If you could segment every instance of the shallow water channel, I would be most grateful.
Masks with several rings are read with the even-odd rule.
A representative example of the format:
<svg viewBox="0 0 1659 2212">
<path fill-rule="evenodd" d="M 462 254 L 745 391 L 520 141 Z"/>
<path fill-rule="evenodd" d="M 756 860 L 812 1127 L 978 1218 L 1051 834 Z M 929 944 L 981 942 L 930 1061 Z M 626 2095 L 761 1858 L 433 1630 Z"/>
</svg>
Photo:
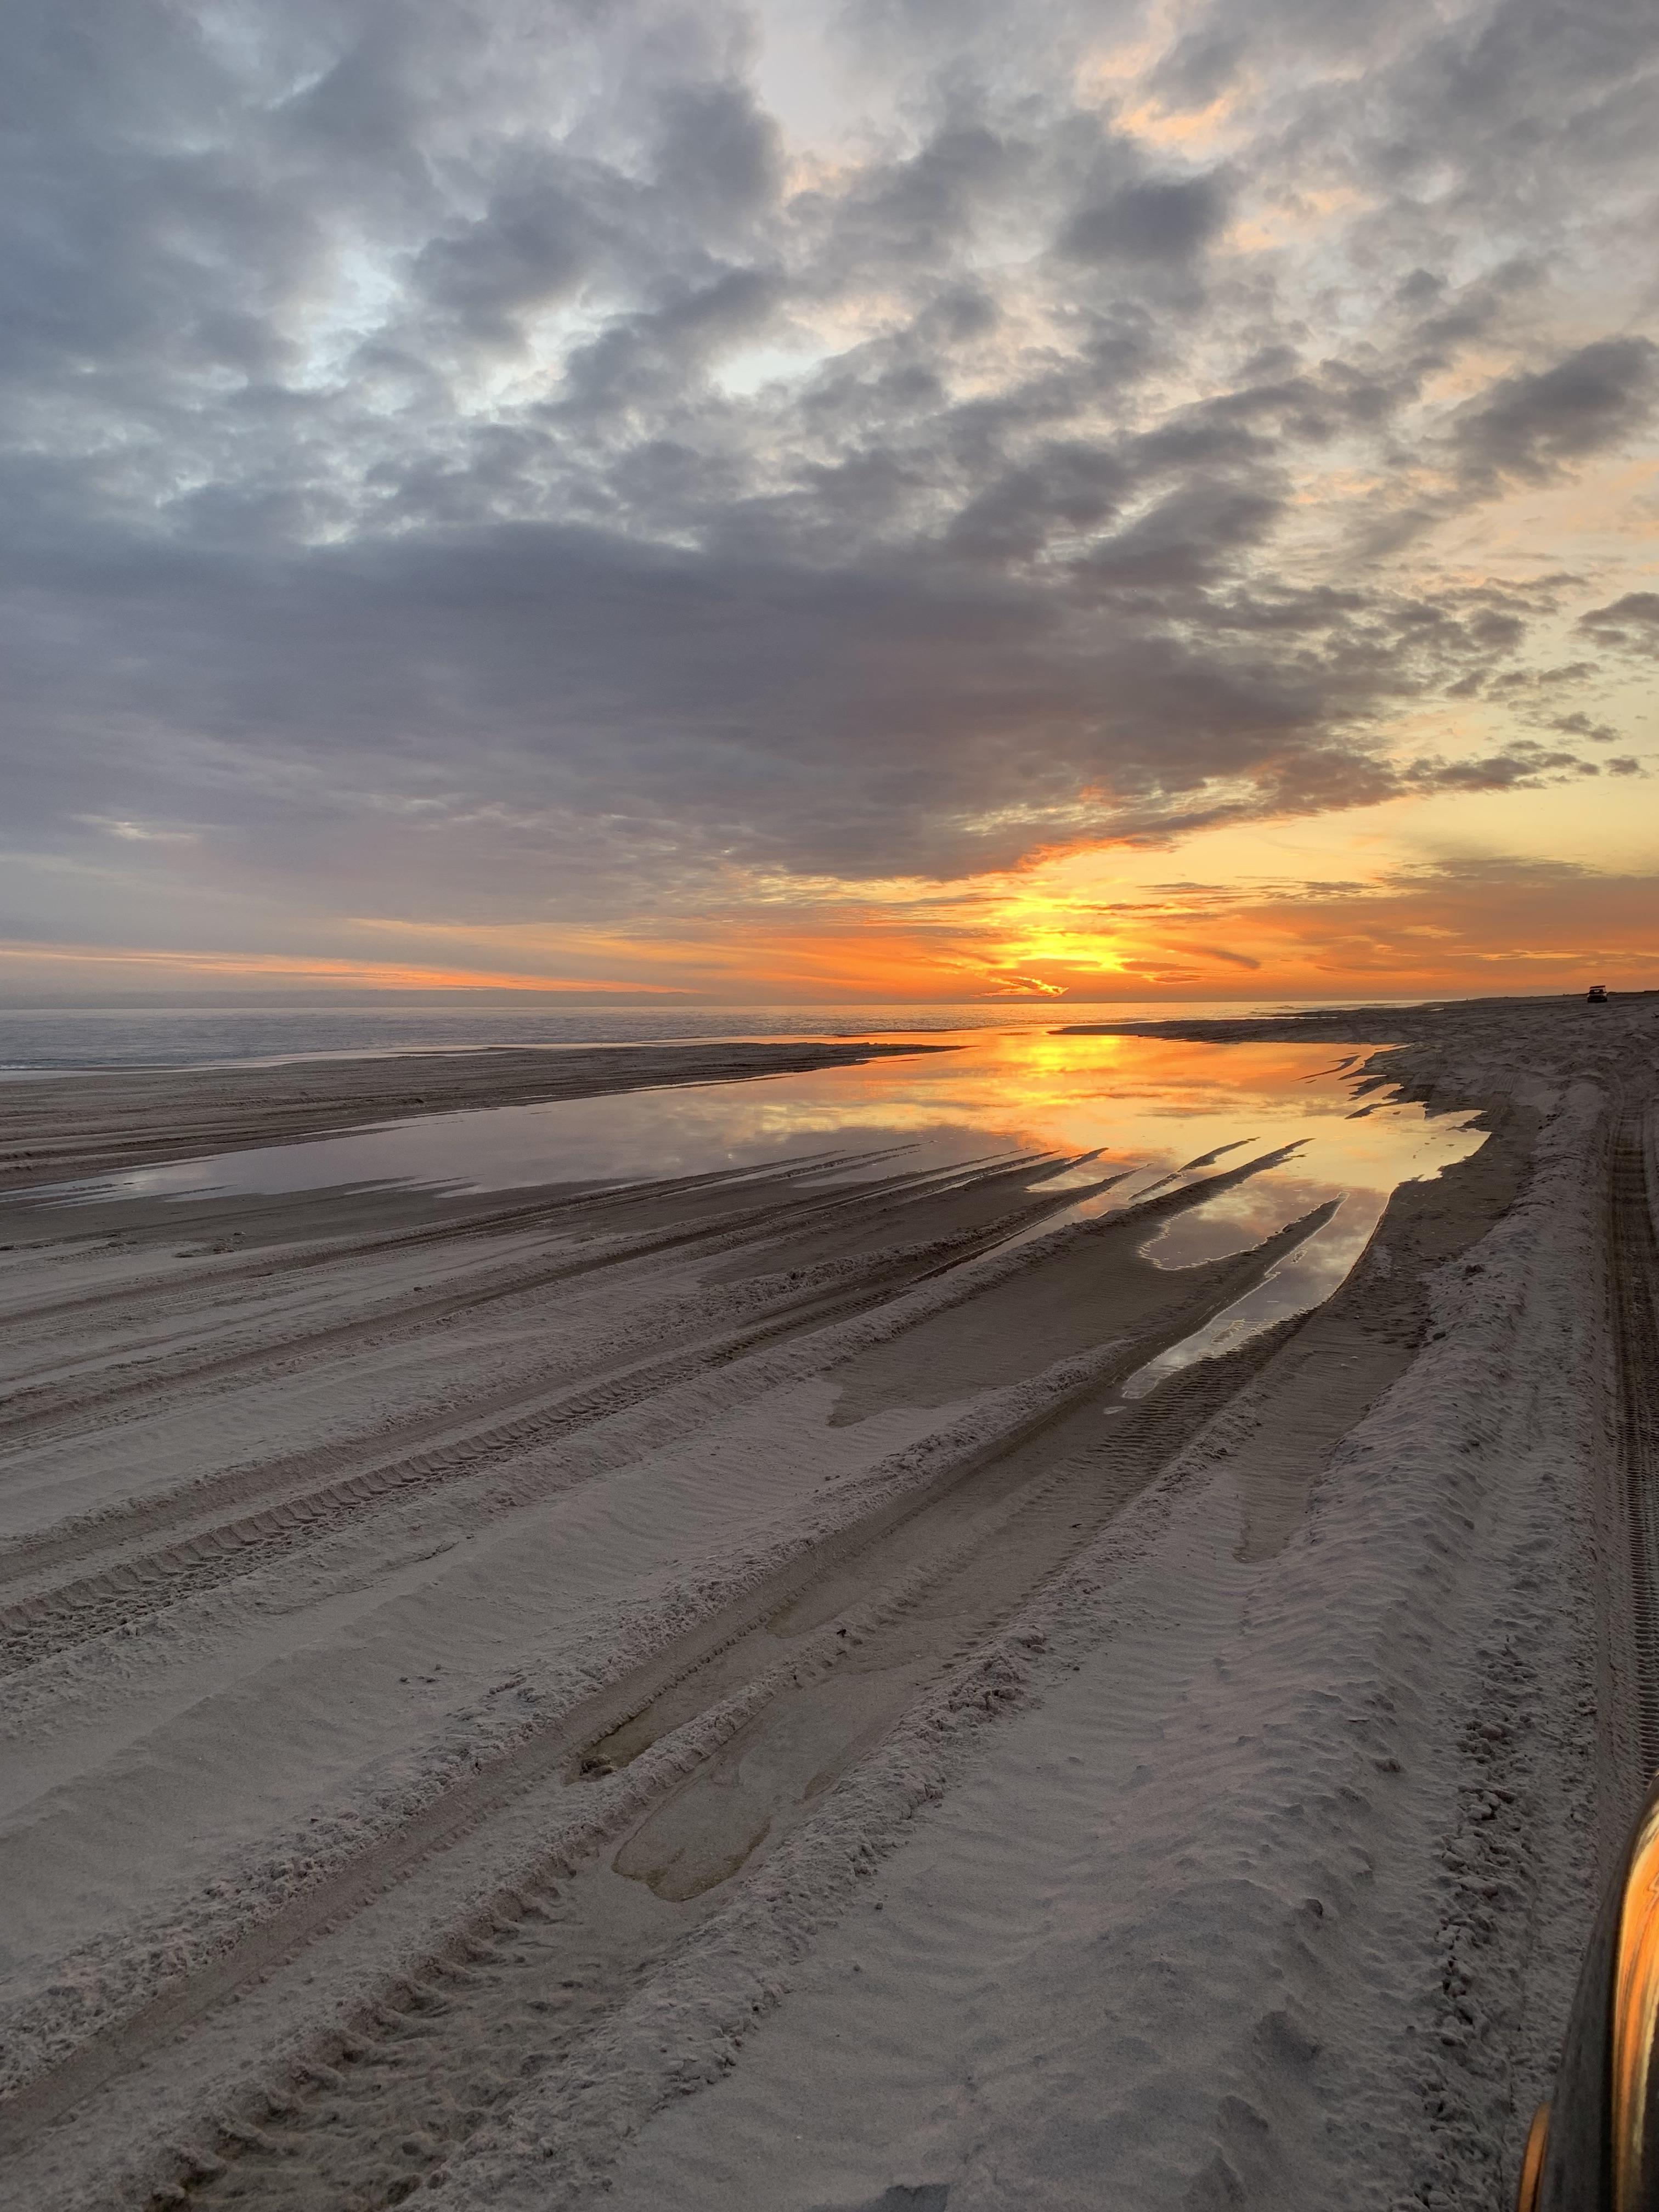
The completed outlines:
<svg viewBox="0 0 1659 2212">
<path fill-rule="evenodd" d="M 1162 1267 L 1184 1267 L 1245 1249 L 1334 1200 L 1336 1212 L 1249 1294 L 1145 1372 L 1144 1388 L 1168 1367 L 1232 1346 L 1264 1326 L 1322 1301 L 1348 1273 L 1397 1183 L 1436 1174 L 1480 1146 L 1471 1115 L 1434 1115 L 1375 1088 L 1360 1096 L 1356 1074 L 1370 1048 L 1274 1043 L 1206 1044 L 1139 1036 L 1076 1036 L 1022 1028 L 956 1034 L 948 1048 L 814 1073 L 427 1116 L 331 1138 L 149 1168 L 83 1187 L 76 1196 L 118 1202 L 383 1186 L 459 1192 L 690 1176 L 826 1155 L 824 1174 L 835 1181 L 1024 1152 L 1083 1187 L 1117 1172 L 1112 1188 L 1079 1200 L 1078 1217 L 1112 1211 L 1169 1179 L 1287 1154 L 1152 1234 L 1146 1255 Z M 938 1048 L 936 1030 L 915 1042 Z"/>
</svg>

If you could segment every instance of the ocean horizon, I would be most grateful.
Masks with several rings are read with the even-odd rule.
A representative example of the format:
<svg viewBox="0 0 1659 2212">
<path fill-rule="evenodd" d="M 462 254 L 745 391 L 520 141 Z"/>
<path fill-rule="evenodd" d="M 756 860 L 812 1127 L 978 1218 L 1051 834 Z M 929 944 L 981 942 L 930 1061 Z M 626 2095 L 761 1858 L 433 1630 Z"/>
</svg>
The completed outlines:
<svg viewBox="0 0 1659 2212">
<path fill-rule="evenodd" d="M 0 1008 L 0 1077 L 125 1067 L 214 1066 L 304 1058 L 531 1047 L 545 1048 L 812 1037 L 846 1038 L 993 1028 L 1054 1026 L 1077 1019 L 1237 1018 L 1360 1004 L 1420 1004 L 1419 1000 L 1335 999 L 1300 1001 L 1265 998 L 1254 1000 L 1019 1000 L 897 1004 L 619 1007 L 353 1004 L 270 1006 L 179 1003 L 169 1006 Z"/>
</svg>

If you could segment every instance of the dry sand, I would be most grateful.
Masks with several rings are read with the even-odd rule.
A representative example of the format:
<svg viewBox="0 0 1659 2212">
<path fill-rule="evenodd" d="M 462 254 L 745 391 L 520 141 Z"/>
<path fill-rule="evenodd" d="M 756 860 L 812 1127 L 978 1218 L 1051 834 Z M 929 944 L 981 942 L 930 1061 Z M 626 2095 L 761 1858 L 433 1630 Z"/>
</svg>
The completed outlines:
<svg viewBox="0 0 1659 2212">
<path fill-rule="evenodd" d="M 413 2195 L 446 2212 L 587 2205 L 723 2212 L 1501 2206 L 1559 2030 L 1593 1892 L 1659 1742 L 1652 1630 L 1659 1376 L 1651 1134 L 1659 998 L 1394 1009 L 1164 1033 L 1400 1042 L 1368 1071 L 1443 1109 L 1482 1109 L 1488 1142 L 1435 1182 L 1402 1185 L 1348 1282 L 1317 1312 L 1128 1396 L 1125 1380 L 1253 1283 L 1312 1219 L 1254 1251 L 1170 1273 L 1138 1256 L 1158 1223 L 1248 1170 L 1228 1165 L 1080 1224 L 1049 1160 L 921 1173 L 890 1160 L 851 1190 L 807 1163 L 613 1190 L 6 1210 L 0 1568 L 7 1754 L 0 1783 L 5 2199 L 39 2212 L 163 2203 L 363 2212 Z M 33 1179 L 141 1157 L 118 1078 L 58 1085 Z M 399 1060 L 328 1064 L 313 1128 L 456 1103 Z M 301 1130 L 220 1074 L 167 1080 L 192 1152 Z"/>
</svg>

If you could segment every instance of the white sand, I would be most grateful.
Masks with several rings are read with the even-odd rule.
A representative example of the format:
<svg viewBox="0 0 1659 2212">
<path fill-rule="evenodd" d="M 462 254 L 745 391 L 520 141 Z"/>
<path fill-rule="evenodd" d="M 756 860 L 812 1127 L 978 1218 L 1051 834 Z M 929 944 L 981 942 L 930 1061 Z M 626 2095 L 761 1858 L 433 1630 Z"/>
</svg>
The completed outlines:
<svg viewBox="0 0 1659 2212">
<path fill-rule="evenodd" d="M 1463 1168 L 1399 1193 L 1357 1273 L 1319 1314 L 1129 1400 L 1123 1381 L 1259 1277 L 1269 1252 L 1162 1274 L 1135 1256 L 1162 1205 L 1105 1225 L 1043 1227 L 1042 1184 L 988 1174 L 839 1198 L 814 1179 L 770 1175 L 629 1200 L 396 1201 L 336 1239 L 262 1201 L 258 1247 L 176 1260 L 178 1215 L 73 1245 L 39 1212 L 0 1263 L 6 1362 L 0 1617 L 10 1656 L 0 1818 L 8 2200 L 40 2208 L 233 2200 L 266 2207 L 611 2205 L 805 2212 L 811 2208 L 1500 2205 L 1551 2059 L 1593 1890 L 1653 1747 L 1640 1706 L 1628 1487 L 1654 1448 L 1638 1401 L 1655 1235 L 1641 1176 L 1659 1001 L 1563 1004 L 1391 1015 L 1409 1050 L 1389 1066 L 1442 1106 L 1486 1105 L 1497 1133 Z M 1057 1283 L 1103 1322 L 1058 1357 L 1049 1314 Z M 1381 1035 L 1375 1012 L 1316 1033 Z M 1626 1295 L 1608 1321 L 1609 1250 Z"/>
</svg>

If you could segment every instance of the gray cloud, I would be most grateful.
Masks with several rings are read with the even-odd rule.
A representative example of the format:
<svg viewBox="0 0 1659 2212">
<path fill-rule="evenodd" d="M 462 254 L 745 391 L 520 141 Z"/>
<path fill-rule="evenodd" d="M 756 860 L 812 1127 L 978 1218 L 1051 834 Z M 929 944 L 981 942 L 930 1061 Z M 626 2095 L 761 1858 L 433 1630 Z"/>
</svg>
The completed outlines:
<svg viewBox="0 0 1659 2212">
<path fill-rule="evenodd" d="M 1186 178 L 1151 178 L 1121 185 L 1077 210 L 1068 219 L 1059 239 L 1061 251 L 1078 260 L 1096 263 L 1182 261 L 1200 250 L 1221 229 L 1228 212 L 1228 195 L 1223 180 L 1212 173 Z"/>
<path fill-rule="evenodd" d="M 1616 742 L 1620 733 L 1613 726 L 1595 721 L 1581 711 L 1552 718 L 1550 726 L 1565 737 L 1589 738 L 1598 743 Z"/>
<path fill-rule="evenodd" d="M 1597 772 L 1572 745 L 1615 734 L 1582 714 L 1468 758 L 1401 765 L 1389 751 L 1389 719 L 1412 701 L 1519 698 L 1553 676 L 1531 661 L 1574 586 L 1419 582 L 1401 562 L 1425 531 L 1628 443 L 1653 415 L 1659 356 L 1620 294 L 1592 332 L 1573 328 L 1552 286 L 1625 221 L 1643 144 L 1631 89 L 1658 46 L 1640 12 L 1592 4 L 1571 36 L 1539 0 L 1478 9 L 1188 9 L 1141 91 L 1189 110 L 1228 93 L 1241 104 L 1230 152 L 1178 165 L 1077 86 L 1092 43 L 1139 19 L 1044 3 L 1013 30 L 1006 10 L 891 3 L 849 13 L 840 52 L 871 101 L 867 129 L 824 152 L 799 149 L 761 94 L 756 24 L 740 9 L 633 0 L 550 10 L 528 0 L 257 0 L 244 18 L 64 0 L 14 9 L 0 30 L 0 78 L 12 101 L 0 197 L 0 380 L 13 438 L 0 453 L 0 627 L 10 666 L 9 831 L 52 860 L 154 843 L 173 866 L 384 908 L 422 893 L 471 915 L 640 913 L 750 870 L 950 875 L 1089 830 L 1152 841 L 1198 823 L 1357 805 L 1407 790 L 1500 790 Z M 1580 618 L 1598 646 L 1659 635 L 1650 594 L 1630 592 Z M 1473 347 L 1504 366 L 1458 406 L 1437 381 Z M 1330 197 L 1362 210 L 1313 244 L 1306 210 Z M 1364 52 L 1370 72 L 1295 70 L 1285 58 Z M 1474 212 L 1503 204 L 1505 234 L 1486 243 Z"/>
<path fill-rule="evenodd" d="M 1158 64 L 1152 75 L 1152 89 L 1168 106 L 1177 112 L 1204 109 L 1219 97 L 1233 82 L 1248 50 L 1248 40 L 1239 29 L 1225 30 L 1212 21 L 1181 37 Z"/>
<path fill-rule="evenodd" d="M 1579 618 L 1580 625 L 1598 644 L 1659 653 L 1659 592 L 1632 592 L 1606 605 L 1589 611 Z"/>
<path fill-rule="evenodd" d="M 1643 336 L 1602 339 L 1579 349 L 1545 371 L 1506 376 L 1461 413 L 1453 436 L 1464 468 L 1477 477 L 1504 474 L 1529 481 L 1543 481 L 1569 461 L 1624 442 L 1648 423 L 1659 400 L 1659 347 Z"/>
<path fill-rule="evenodd" d="M 1536 787 L 1562 778 L 1595 776 L 1600 773 L 1599 764 L 1564 750 L 1549 748 L 1528 740 L 1516 740 L 1503 750 L 1486 757 L 1449 762 L 1437 760 L 1416 765 L 1402 781 L 1407 785 L 1439 791 L 1496 791 Z"/>
</svg>

